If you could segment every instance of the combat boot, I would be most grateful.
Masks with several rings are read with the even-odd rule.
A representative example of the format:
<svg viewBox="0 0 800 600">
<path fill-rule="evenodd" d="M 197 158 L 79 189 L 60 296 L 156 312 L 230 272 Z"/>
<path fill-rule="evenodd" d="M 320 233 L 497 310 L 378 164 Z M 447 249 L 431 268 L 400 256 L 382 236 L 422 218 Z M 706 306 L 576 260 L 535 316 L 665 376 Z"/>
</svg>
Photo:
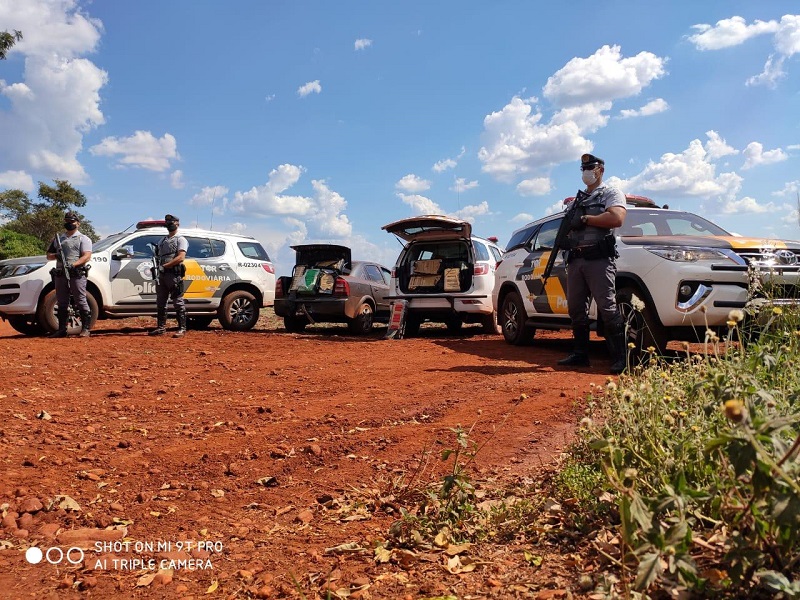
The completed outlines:
<svg viewBox="0 0 800 600">
<path fill-rule="evenodd" d="M 157 336 L 166 334 L 166 309 L 158 309 L 157 314 L 157 327 L 149 332 L 148 335 L 153 336 Z"/>
<path fill-rule="evenodd" d="M 176 316 L 178 323 L 178 329 L 172 338 L 182 338 L 186 333 L 187 320 L 187 316 L 185 308 L 181 309 L 177 309 Z"/>
<path fill-rule="evenodd" d="M 90 329 L 91 313 L 88 311 L 81 310 L 80 313 L 82 328 L 79 334 L 80 337 L 90 337 Z"/>
<path fill-rule="evenodd" d="M 608 337 L 607 341 L 611 351 L 611 358 L 612 362 L 609 369 L 611 374 L 620 374 L 626 370 L 627 366 L 627 347 L 625 333 L 614 333 Z"/>
<path fill-rule="evenodd" d="M 589 343 L 589 337 L 590 333 L 588 328 L 582 327 L 583 328 L 573 329 L 574 347 L 573 352 L 565 358 L 558 361 L 557 364 L 561 366 L 570 366 L 587 367 L 591 366 L 588 355 Z"/>
<path fill-rule="evenodd" d="M 62 310 L 60 306 L 57 311 L 58 329 L 47 336 L 50 338 L 62 338 L 67 337 L 67 328 L 68 312 L 66 309 Z"/>
</svg>

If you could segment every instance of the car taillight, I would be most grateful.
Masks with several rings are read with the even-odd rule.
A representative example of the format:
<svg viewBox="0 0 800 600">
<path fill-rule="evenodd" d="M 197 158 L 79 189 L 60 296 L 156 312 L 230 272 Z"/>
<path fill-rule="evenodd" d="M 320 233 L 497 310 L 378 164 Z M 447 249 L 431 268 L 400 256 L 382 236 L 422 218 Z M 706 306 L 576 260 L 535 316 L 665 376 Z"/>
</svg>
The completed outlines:
<svg viewBox="0 0 800 600">
<path fill-rule="evenodd" d="M 275 272 L 273 265 L 270 263 L 262 263 L 262 267 L 267 273 L 274 274 Z"/>
<path fill-rule="evenodd" d="M 495 267 L 496 269 L 499 268 L 499 267 L 502 262 L 502 260 L 500 260 L 496 263 Z"/>
<path fill-rule="evenodd" d="M 275 297 L 278 298 L 282 298 L 284 295 L 283 288 L 283 284 L 280 278 L 276 281 L 275 288 Z"/>
<path fill-rule="evenodd" d="M 483 263 L 479 263 L 475 265 L 474 271 L 474 275 L 478 276 L 479 275 L 485 275 L 489 273 L 490 269 L 488 264 Z"/>
<path fill-rule="evenodd" d="M 350 290 L 349 283 L 345 279 L 341 278 L 337 278 L 334 288 L 334 295 L 341 296 L 349 296 Z"/>
</svg>

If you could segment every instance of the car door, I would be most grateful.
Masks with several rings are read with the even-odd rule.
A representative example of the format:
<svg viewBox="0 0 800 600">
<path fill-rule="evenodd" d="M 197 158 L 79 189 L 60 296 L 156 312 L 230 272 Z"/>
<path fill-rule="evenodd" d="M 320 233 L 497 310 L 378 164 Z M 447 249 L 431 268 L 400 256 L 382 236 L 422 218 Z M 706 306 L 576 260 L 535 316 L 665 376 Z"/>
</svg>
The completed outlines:
<svg viewBox="0 0 800 600">
<path fill-rule="evenodd" d="M 568 314 L 566 298 L 566 267 L 563 251 L 558 251 L 552 270 L 544 287 L 542 283 L 542 276 L 552 252 L 556 251 L 553 245 L 562 219 L 555 219 L 543 223 L 531 242 L 530 252 L 517 274 L 517 279 L 524 281 L 529 294 L 523 299 L 529 312 L 544 314 Z"/>
<path fill-rule="evenodd" d="M 151 270 L 153 264 L 151 244 L 157 245 L 163 239 L 164 234 L 145 233 L 141 235 L 135 235 L 123 241 L 112 249 L 109 268 L 110 287 L 112 296 L 111 301 L 112 306 L 123 306 L 156 305 L 156 287 L 152 277 Z"/>
<path fill-rule="evenodd" d="M 369 280 L 372 296 L 376 303 L 376 313 L 388 314 L 389 310 L 389 301 L 385 299 L 389 292 L 389 287 L 388 282 L 391 276 L 391 272 L 387 269 L 383 269 L 377 265 L 373 264 L 363 264 L 365 277 Z"/>
</svg>

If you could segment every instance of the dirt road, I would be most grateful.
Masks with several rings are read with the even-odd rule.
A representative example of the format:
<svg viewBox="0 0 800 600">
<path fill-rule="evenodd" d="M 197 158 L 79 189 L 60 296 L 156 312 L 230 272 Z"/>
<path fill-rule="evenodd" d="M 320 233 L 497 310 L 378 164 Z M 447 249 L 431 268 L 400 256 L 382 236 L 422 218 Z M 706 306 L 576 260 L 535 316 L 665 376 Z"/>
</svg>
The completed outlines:
<svg viewBox="0 0 800 600">
<path fill-rule="evenodd" d="M 451 594 L 467 597 L 516 597 L 522 591 L 567 586 L 562 564 L 531 571 L 518 549 L 495 549 L 493 558 L 470 573 L 450 574 L 436 555 L 412 564 L 376 563 L 371 545 L 384 537 L 398 513 L 385 499 L 405 484 L 423 485 L 442 476 L 422 458 L 456 444 L 452 426 L 474 427 L 471 438 L 484 446 L 477 458 L 473 478 L 485 488 L 533 474 L 552 462 L 573 433 L 591 384 L 604 384 L 608 365 L 601 341 L 594 341 L 594 368 L 578 372 L 553 369 L 570 345 L 566 334 L 540 334 L 534 347 L 516 348 L 471 328 L 454 338 L 442 328 L 424 329 L 420 338 L 384 341 L 382 327 L 367 338 L 350 337 L 344 327 L 311 328 L 303 335 L 287 334 L 264 316 L 255 331 L 234 334 L 214 327 L 179 340 L 147 337 L 150 318 L 102 322 L 90 339 L 25 338 L 0 324 L 0 352 L 5 362 L 0 397 L 0 501 L 3 517 L 0 533 L 0 597 L 186 598 L 191 597 L 325 597 L 325 589 L 350 598 L 413 598 Z"/>
</svg>

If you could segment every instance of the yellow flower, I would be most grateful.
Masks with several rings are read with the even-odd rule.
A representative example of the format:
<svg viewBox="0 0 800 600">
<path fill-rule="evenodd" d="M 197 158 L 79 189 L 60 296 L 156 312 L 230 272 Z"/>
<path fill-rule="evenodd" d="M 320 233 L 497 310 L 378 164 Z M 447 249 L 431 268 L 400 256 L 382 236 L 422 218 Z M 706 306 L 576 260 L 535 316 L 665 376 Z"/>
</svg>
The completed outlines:
<svg viewBox="0 0 800 600">
<path fill-rule="evenodd" d="M 774 307 L 772 311 L 773 314 L 777 316 L 779 316 L 783 314 L 783 312 L 782 308 L 778 307 Z"/>
<path fill-rule="evenodd" d="M 737 423 L 743 421 L 746 411 L 744 404 L 741 400 L 737 399 L 726 400 L 724 404 L 724 411 L 727 418 L 732 421 Z"/>
<path fill-rule="evenodd" d="M 733 328 L 735 328 L 737 324 L 737 322 L 733 320 L 728 320 L 727 322 L 727 326 L 732 329 Z"/>
</svg>

